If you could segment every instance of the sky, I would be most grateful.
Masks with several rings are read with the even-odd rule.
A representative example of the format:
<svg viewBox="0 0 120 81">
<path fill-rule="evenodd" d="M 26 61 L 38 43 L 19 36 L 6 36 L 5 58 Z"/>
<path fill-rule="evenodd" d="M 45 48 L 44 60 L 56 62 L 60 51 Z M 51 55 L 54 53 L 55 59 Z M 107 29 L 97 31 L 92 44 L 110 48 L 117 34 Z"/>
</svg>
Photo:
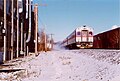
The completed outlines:
<svg viewBox="0 0 120 81">
<path fill-rule="evenodd" d="M 120 0 L 33 0 L 34 3 L 42 4 L 46 4 L 48 6 L 39 6 L 38 11 L 39 19 L 38 17 L 39 28 L 39 32 L 41 28 L 45 27 L 46 33 L 49 34 L 53 34 L 54 41 L 62 41 L 71 33 L 77 28 L 83 25 L 86 25 L 92 27 L 94 30 L 94 34 L 95 34 L 99 33 L 103 31 L 109 30 L 111 29 L 113 25 L 120 25 Z"/>
</svg>

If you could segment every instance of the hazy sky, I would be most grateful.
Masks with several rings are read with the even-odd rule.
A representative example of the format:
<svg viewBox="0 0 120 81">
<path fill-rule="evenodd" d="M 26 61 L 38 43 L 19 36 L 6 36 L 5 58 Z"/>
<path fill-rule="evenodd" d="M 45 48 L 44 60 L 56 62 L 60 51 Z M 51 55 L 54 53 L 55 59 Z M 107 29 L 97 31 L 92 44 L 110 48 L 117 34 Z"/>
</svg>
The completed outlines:
<svg viewBox="0 0 120 81">
<path fill-rule="evenodd" d="M 47 6 L 39 6 L 39 29 L 43 27 L 43 23 L 45 26 L 47 27 L 45 27 L 48 34 L 53 33 L 54 35 L 54 40 L 57 41 L 61 41 L 69 35 L 74 30 L 78 27 L 84 25 L 90 26 L 90 27 L 94 28 L 94 32 L 95 34 L 100 32 L 103 31 L 111 29 L 112 26 L 115 25 L 120 25 L 120 0 L 32 0 L 35 2 L 33 3 L 43 4 L 47 4 Z"/>
</svg>

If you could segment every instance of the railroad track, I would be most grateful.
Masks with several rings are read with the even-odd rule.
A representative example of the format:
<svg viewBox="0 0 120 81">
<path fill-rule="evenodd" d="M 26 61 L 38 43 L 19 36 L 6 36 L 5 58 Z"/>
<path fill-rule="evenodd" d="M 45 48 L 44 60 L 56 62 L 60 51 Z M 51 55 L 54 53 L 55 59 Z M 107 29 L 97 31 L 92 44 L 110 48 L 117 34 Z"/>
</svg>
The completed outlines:
<svg viewBox="0 0 120 81">
<path fill-rule="evenodd" d="M 114 64 L 120 64 L 120 50 L 110 50 L 106 49 L 108 50 L 104 49 L 81 49 L 77 50 L 71 50 L 73 53 L 78 54 L 83 54 L 87 56 L 91 57 L 95 59 L 108 62 Z"/>
</svg>

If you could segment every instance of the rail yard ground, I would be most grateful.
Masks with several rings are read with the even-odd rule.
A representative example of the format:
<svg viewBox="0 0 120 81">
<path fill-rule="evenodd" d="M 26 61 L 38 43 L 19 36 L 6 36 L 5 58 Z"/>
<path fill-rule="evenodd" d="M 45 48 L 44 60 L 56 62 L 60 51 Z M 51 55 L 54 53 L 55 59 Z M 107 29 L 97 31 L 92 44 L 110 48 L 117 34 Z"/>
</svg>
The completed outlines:
<svg viewBox="0 0 120 81">
<path fill-rule="evenodd" d="M 36 58 L 34 55 L 28 56 L 30 57 L 21 58 L 14 60 L 11 61 L 5 64 L 9 66 L 4 66 L 3 70 L 4 69 L 21 69 L 18 71 L 14 71 L 0 72 L 0 80 L 7 81 L 7 80 L 11 81 L 15 80 L 16 81 L 120 81 L 120 77 L 119 79 L 120 73 L 120 50 L 114 50 L 96 49 L 87 49 L 71 50 L 61 49 L 56 46 L 55 45 L 54 50 L 46 52 L 40 52 L 40 53 Z"/>
</svg>

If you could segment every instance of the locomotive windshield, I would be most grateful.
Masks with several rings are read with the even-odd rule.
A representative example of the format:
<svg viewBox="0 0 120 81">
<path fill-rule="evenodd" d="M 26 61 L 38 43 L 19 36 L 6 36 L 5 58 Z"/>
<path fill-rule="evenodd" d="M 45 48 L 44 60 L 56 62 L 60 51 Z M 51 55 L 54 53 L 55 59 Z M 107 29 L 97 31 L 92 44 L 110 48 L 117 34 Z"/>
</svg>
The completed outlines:
<svg viewBox="0 0 120 81">
<path fill-rule="evenodd" d="M 86 30 L 82 30 L 82 36 L 86 37 L 88 33 L 88 31 Z"/>
<path fill-rule="evenodd" d="M 91 32 L 89 32 L 89 35 L 92 36 L 94 34 Z"/>
<path fill-rule="evenodd" d="M 80 35 L 80 32 L 77 32 L 77 35 Z"/>
</svg>

